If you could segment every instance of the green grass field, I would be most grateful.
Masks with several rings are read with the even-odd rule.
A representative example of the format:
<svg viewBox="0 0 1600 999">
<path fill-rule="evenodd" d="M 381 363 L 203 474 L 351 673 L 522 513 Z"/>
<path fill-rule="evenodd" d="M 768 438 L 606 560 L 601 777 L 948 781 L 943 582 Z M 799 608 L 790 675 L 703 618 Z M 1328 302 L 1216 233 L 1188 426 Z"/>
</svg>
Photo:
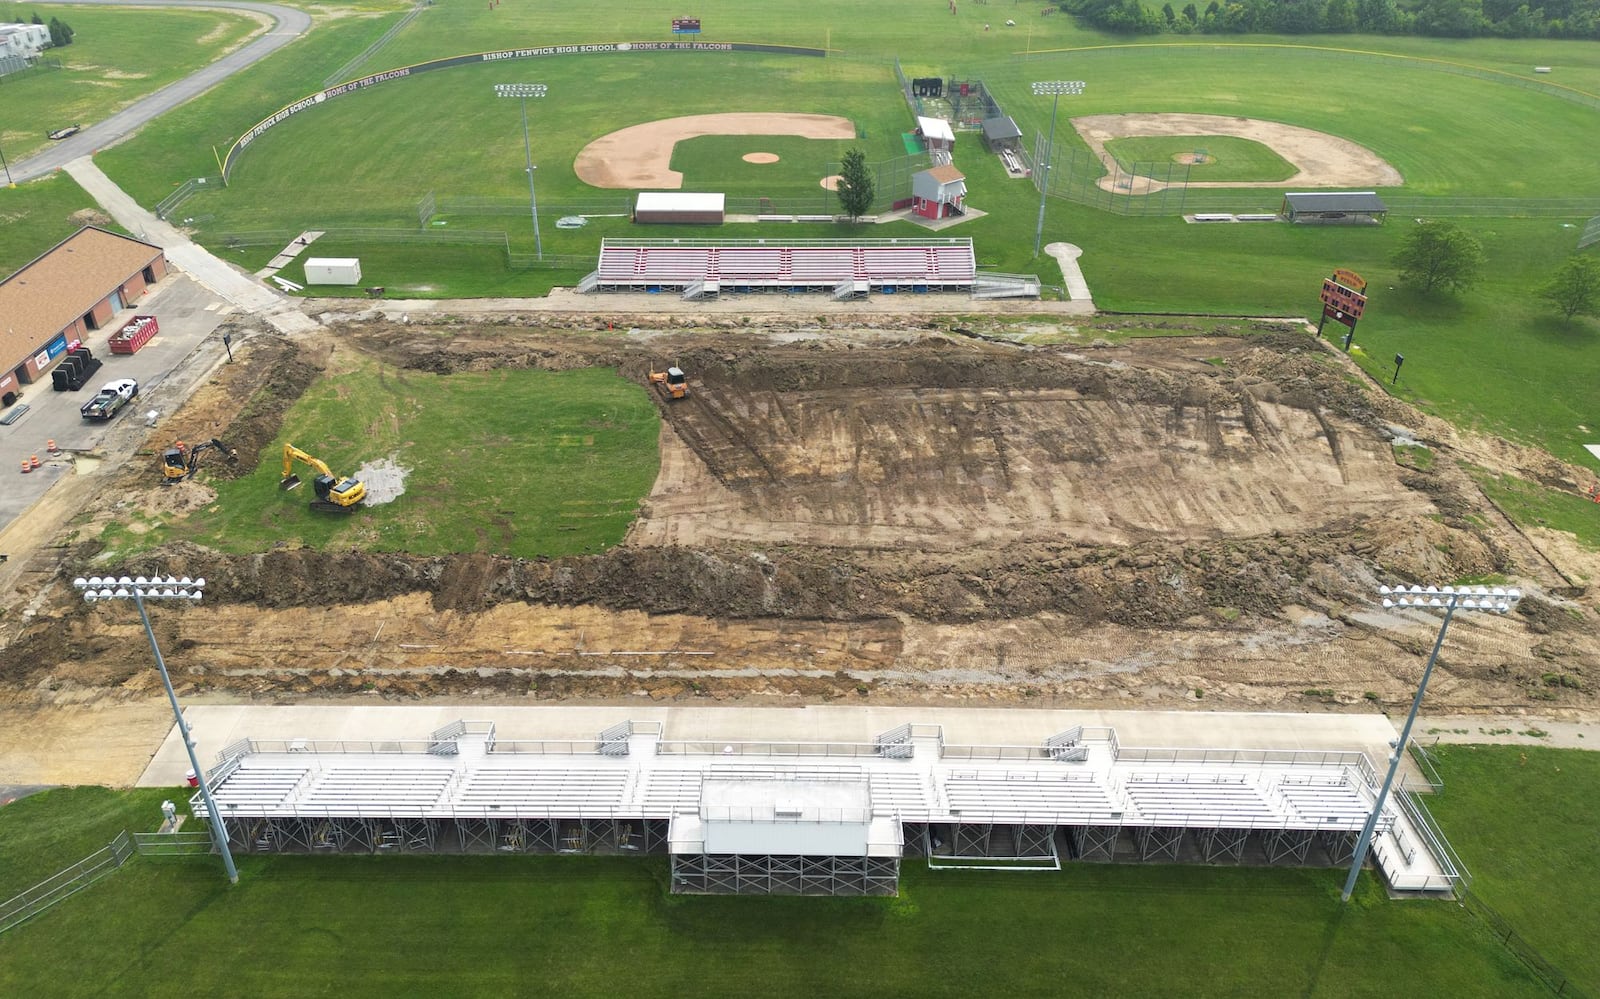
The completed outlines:
<svg viewBox="0 0 1600 999">
<path fill-rule="evenodd" d="M 1600 826 L 1600 804 L 1590 790 L 1600 783 L 1600 752 L 1561 750 L 1538 747 L 1447 745 L 1432 749 L 1446 783 L 1445 791 L 1429 800 L 1429 807 L 1474 875 L 1473 890 L 1506 918 L 1519 934 L 1591 995 L 1600 991 L 1600 957 L 1592 943 L 1600 937 L 1600 909 L 1594 905 L 1596 869 L 1593 852 L 1596 828 Z"/>
<path fill-rule="evenodd" d="M 484 550 L 524 557 L 594 552 L 618 543 L 656 476 L 658 419 L 645 389 L 600 368 L 558 373 L 510 370 L 443 376 L 367 363 L 316 383 L 286 415 L 282 435 L 251 474 L 231 482 L 199 475 L 218 490 L 216 502 L 192 513 L 143 522 L 119 522 L 106 531 L 105 542 L 118 552 L 146 549 L 180 537 L 236 554 L 263 551 L 277 543 L 427 554 Z M 404 495 L 391 503 L 365 507 L 347 516 L 310 511 L 312 471 L 297 462 L 294 470 L 307 484 L 288 492 L 278 490 L 284 440 L 327 462 L 337 476 L 352 475 L 361 464 L 389 457 L 408 470 Z"/>
<path fill-rule="evenodd" d="M 854 140 L 819 140 L 788 136 L 703 136 L 676 143 L 671 168 L 684 174 L 684 190 L 714 190 L 734 196 L 761 197 L 772 191 L 782 191 L 787 196 L 811 194 L 819 205 L 830 211 L 837 208 L 837 197 L 821 188 L 820 181 L 825 175 L 825 164 L 839 163 L 849 149 L 860 144 Z M 761 164 L 744 162 L 743 155 L 760 152 L 778 155 L 778 162 Z"/>
<path fill-rule="evenodd" d="M 1286 180 L 1295 174 L 1296 168 L 1269 148 L 1255 141 L 1229 136 L 1149 136 L 1109 140 L 1105 147 L 1124 170 L 1165 179 L 1169 177 L 1186 178 L 1194 183 L 1209 182 L 1261 183 Z M 1182 169 L 1172 170 L 1188 162 L 1179 157 L 1199 156 L 1186 173 Z"/>
<path fill-rule="evenodd" d="M 78 184 L 64 173 L 13 189 L 0 185 L 0 275 L 9 275 L 79 229 L 81 225 L 72 218 L 78 212 L 95 207 L 94 202 Z M 121 231 L 114 225 L 110 225 L 112 231 Z"/>
<path fill-rule="evenodd" d="M 214 858 L 135 859 L 125 869 L 5 936 L 0 992 L 16 995 L 144 995 L 181 973 L 185 989 L 201 996 L 409 995 L 425 988 L 470 996 L 525 991 L 582 996 L 626 990 L 643 995 L 855 995 L 1381 996 L 1395 991 L 1466 997 L 1535 997 L 1548 994 L 1472 912 L 1450 902 L 1388 899 L 1372 876 L 1364 877 L 1351 906 L 1340 906 L 1341 871 L 1124 865 L 1068 865 L 1061 873 L 933 872 L 908 862 L 898 899 L 688 898 L 667 894 L 662 859 L 539 857 L 285 857 L 241 857 L 241 883 L 230 891 Z M 1477 876 L 1477 890 L 1582 988 L 1594 987 L 1594 803 L 1573 790 L 1593 785 L 1600 761 L 1593 753 L 1505 747 L 1449 747 L 1437 751 L 1447 786 L 1431 806 Z M 123 821 L 138 831 L 154 826 L 163 792 L 80 789 L 37 795 L 0 811 L 0 853 L 0 894 L 73 861 L 108 840 Z"/>
<path fill-rule="evenodd" d="M 18 4 L 4 15 L 9 20 L 30 21 L 35 12 L 47 23 L 56 16 L 69 24 L 75 33 L 72 45 L 48 51 L 47 57 L 61 60 L 61 69 L 34 73 L 0 83 L 0 148 L 13 163 L 51 145 L 47 132 L 76 123 L 87 124 L 102 120 L 126 105 L 196 71 L 238 46 L 250 32 L 262 26 L 256 19 L 237 12 L 217 10 L 114 10 L 72 5 Z M 151 38 L 160 38 L 159 56 L 152 56 Z"/>
</svg>

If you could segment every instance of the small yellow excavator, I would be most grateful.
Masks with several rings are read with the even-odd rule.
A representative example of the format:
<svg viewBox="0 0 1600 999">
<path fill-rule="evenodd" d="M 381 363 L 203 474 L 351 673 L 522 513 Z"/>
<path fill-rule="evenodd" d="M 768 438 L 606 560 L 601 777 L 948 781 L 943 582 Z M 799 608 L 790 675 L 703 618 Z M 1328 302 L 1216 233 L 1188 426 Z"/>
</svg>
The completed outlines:
<svg viewBox="0 0 1600 999">
<path fill-rule="evenodd" d="M 653 385 L 669 400 L 681 400 L 689 395 L 686 373 L 676 365 L 670 366 L 664 371 L 656 371 L 651 363 L 647 381 Z"/>
<path fill-rule="evenodd" d="M 366 488 L 363 482 L 352 477 L 341 479 L 333 475 L 327 464 L 286 442 L 283 451 L 283 473 L 280 483 L 280 490 L 291 490 L 301 485 L 301 478 L 293 473 L 294 461 L 302 462 L 318 473 L 312 482 L 315 495 L 310 504 L 310 509 L 326 512 L 351 513 L 361 505 L 366 496 Z"/>
<path fill-rule="evenodd" d="M 162 462 L 163 482 L 167 485 L 172 485 L 192 477 L 197 469 L 200 455 L 208 450 L 217 449 L 230 464 L 238 459 L 238 452 L 230 448 L 219 439 L 214 438 L 189 448 L 180 440 L 162 452 Z"/>
</svg>

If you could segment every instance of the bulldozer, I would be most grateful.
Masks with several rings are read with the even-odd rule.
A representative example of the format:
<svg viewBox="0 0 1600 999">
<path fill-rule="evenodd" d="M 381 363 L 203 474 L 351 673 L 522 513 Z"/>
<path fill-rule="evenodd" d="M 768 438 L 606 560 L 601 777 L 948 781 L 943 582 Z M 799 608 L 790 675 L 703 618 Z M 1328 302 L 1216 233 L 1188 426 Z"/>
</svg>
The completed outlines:
<svg viewBox="0 0 1600 999">
<path fill-rule="evenodd" d="M 312 481 L 314 496 L 310 504 L 311 509 L 324 512 L 351 513 L 362 504 L 366 496 L 366 488 L 363 482 L 353 477 L 341 479 L 333 475 L 326 463 L 286 442 L 283 451 L 283 471 L 279 489 L 291 490 L 302 484 L 302 479 L 292 471 L 297 460 L 318 472 Z"/>
<path fill-rule="evenodd" d="M 653 385 L 669 400 L 679 400 L 688 397 L 689 389 L 685 372 L 675 364 L 662 371 L 657 372 L 651 363 L 647 381 Z"/>
<path fill-rule="evenodd" d="M 230 464 L 238 459 L 238 453 L 219 439 L 214 438 L 189 448 L 180 440 L 162 452 L 162 462 L 163 484 L 172 485 L 185 480 L 193 476 L 198 467 L 200 455 L 208 450 L 218 450 Z"/>
</svg>

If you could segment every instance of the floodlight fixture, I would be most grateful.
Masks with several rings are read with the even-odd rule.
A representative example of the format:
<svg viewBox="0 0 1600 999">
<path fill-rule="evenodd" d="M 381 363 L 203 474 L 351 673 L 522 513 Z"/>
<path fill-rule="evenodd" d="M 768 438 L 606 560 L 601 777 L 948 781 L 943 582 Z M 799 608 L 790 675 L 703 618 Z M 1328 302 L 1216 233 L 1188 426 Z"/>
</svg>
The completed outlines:
<svg viewBox="0 0 1600 999">
<path fill-rule="evenodd" d="M 1053 96 L 1051 121 L 1040 181 L 1040 201 L 1035 244 L 1033 253 L 1035 257 L 1039 255 L 1042 243 L 1042 236 L 1053 156 L 1053 144 L 1059 98 L 1062 94 L 1077 95 L 1083 93 L 1086 85 L 1084 81 L 1071 81 L 1054 80 L 1050 81 L 1036 81 L 1031 84 L 1033 96 Z"/>
<path fill-rule="evenodd" d="M 1476 586 L 1386 585 L 1378 587 L 1382 605 L 1386 609 L 1445 610 L 1430 656 L 1423 671 L 1408 715 L 1398 739 L 1393 742 L 1386 777 L 1360 835 L 1341 897 L 1346 903 L 1350 899 L 1384 809 L 1447 631 L 1456 610 L 1483 611 L 1504 615 L 1514 608 L 1524 594 L 1517 588 Z"/>
<path fill-rule="evenodd" d="M 81 591 L 86 602 L 131 598 L 137 608 L 172 710 L 177 728 L 184 744 L 207 812 L 214 844 L 221 856 L 230 883 L 238 883 L 238 873 L 229 847 L 228 834 L 195 751 L 195 743 L 179 704 L 145 606 L 145 601 L 171 599 L 197 602 L 201 600 L 206 583 L 205 577 L 143 576 L 131 577 L 124 575 L 118 577 L 104 576 L 79 577 L 73 580 L 74 587 Z"/>
<path fill-rule="evenodd" d="M 545 97 L 548 91 L 547 85 L 540 83 L 514 83 L 512 84 L 494 84 L 494 90 L 498 97 L 519 99 L 521 103 L 522 123 L 525 145 L 525 167 L 528 178 L 530 191 L 530 211 L 536 247 L 536 258 L 542 262 L 542 241 L 539 228 L 534 178 L 534 167 L 531 161 L 531 147 L 527 118 L 527 99 Z"/>
</svg>

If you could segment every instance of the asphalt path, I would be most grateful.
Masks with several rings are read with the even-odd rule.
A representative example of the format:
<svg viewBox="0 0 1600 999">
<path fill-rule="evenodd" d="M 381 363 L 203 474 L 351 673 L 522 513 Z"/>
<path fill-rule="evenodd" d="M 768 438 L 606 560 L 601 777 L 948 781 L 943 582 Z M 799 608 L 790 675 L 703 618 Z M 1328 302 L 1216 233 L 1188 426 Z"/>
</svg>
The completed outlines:
<svg viewBox="0 0 1600 999">
<path fill-rule="evenodd" d="M 108 147 L 130 135 L 151 120 L 195 98 L 232 75 L 248 67 L 303 36 L 311 28 L 312 20 L 306 12 L 277 4 L 250 2 L 246 0 L 51 0 L 55 3 L 80 5 L 152 8 L 238 9 L 262 13 L 274 19 L 274 24 L 264 35 L 185 78 L 139 100 L 102 121 L 85 127 L 82 131 L 40 153 L 11 165 L 11 174 L 18 183 L 49 175 L 73 160 Z M 55 128 L 71 123 L 46 123 Z"/>
</svg>

